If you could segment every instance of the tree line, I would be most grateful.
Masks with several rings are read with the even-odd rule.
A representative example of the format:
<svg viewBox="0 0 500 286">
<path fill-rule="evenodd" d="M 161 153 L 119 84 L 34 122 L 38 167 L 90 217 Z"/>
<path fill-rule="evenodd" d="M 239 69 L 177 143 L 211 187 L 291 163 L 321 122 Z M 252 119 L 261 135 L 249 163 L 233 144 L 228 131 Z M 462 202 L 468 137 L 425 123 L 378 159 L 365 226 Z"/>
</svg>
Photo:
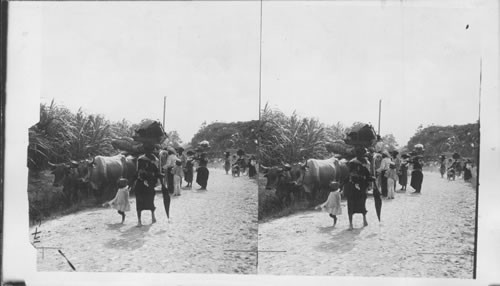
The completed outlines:
<svg viewBox="0 0 500 286">
<path fill-rule="evenodd" d="M 268 166 L 278 165 L 283 162 L 288 163 L 300 162 L 308 158 L 324 159 L 332 155 L 328 147 L 329 143 L 344 139 L 349 132 L 366 124 L 357 121 L 350 126 L 346 126 L 339 122 L 330 125 L 322 123 L 318 119 L 310 117 L 301 117 L 295 112 L 288 116 L 278 109 L 272 109 L 267 105 L 261 110 L 260 135 L 260 148 L 259 146 L 261 164 Z M 436 160 L 443 152 L 447 154 L 457 152 L 462 156 L 477 159 L 479 143 L 479 123 L 462 125 L 420 127 L 406 145 L 400 146 L 392 134 L 386 134 L 381 137 L 381 142 L 377 143 L 376 149 L 392 151 L 407 152 L 419 143 L 425 146 L 424 160 Z"/>
</svg>

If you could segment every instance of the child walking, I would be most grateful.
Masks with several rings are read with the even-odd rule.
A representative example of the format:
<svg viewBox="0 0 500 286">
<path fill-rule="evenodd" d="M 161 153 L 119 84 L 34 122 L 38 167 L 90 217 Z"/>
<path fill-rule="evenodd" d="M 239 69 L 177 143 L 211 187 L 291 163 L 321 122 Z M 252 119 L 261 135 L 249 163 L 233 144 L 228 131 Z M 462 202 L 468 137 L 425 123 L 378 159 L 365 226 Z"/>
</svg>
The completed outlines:
<svg viewBox="0 0 500 286">
<path fill-rule="evenodd" d="M 110 201 L 103 204 L 103 206 L 110 206 L 115 209 L 116 209 L 118 213 L 122 216 L 122 220 L 121 222 L 123 225 L 125 218 L 125 213 L 126 211 L 130 211 L 129 194 L 130 187 L 128 187 L 128 180 L 124 178 L 120 178 L 117 182 L 118 191 L 117 192 L 114 198 Z"/>
<path fill-rule="evenodd" d="M 174 177 L 174 191 L 173 195 L 176 196 L 180 196 L 181 194 L 181 187 L 182 179 L 184 176 L 184 174 L 181 160 L 177 160 L 175 163 L 175 167 L 172 169 L 172 173 Z"/>
<path fill-rule="evenodd" d="M 394 199 L 395 185 L 396 181 L 398 180 L 398 176 L 395 164 L 391 162 L 389 166 L 389 170 L 385 173 L 386 178 L 387 176 L 388 188 L 388 194 L 387 199 Z"/>
<path fill-rule="evenodd" d="M 327 212 L 328 212 L 330 217 L 333 218 L 333 226 L 335 226 L 337 222 L 337 215 L 341 215 L 341 193 L 339 190 L 340 186 L 339 183 L 332 181 L 329 185 L 330 192 L 326 202 L 316 207 L 316 209 L 320 209 L 320 208 Z"/>
</svg>

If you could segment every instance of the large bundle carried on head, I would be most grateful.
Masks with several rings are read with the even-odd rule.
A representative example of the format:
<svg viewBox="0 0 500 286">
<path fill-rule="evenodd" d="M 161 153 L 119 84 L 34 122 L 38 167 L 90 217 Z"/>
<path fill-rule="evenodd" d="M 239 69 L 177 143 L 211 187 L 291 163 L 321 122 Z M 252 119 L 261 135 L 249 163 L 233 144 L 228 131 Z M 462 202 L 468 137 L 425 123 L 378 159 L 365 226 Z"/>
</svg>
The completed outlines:
<svg viewBox="0 0 500 286">
<path fill-rule="evenodd" d="M 143 143 L 145 145 L 150 145 L 161 144 L 167 137 L 167 136 L 160 122 L 151 120 L 144 120 L 135 131 L 135 135 L 132 137 L 135 141 Z"/>
<path fill-rule="evenodd" d="M 347 144 L 342 140 L 335 140 L 337 141 L 330 142 L 325 144 L 325 148 L 326 148 L 328 152 L 333 153 L 340 156 L 340 157 L 347 158 L 354 157 L 355 155 L 355 148 L 352 146 Z"/>
<path fill-rule="evenodd" d="M 371 125 L 367 124 L 360 127 L 355 128 L 348 133 L 345 140 L 344 140 L 346 144 L 354 146 L 361 146 L 367 148 L 373 146 L 379 139 L 374 129 Z"/>
<path fill-rule="evenodd" d="M 168 137 L 165 132 L 162 126 L 159 122 L 151 120 L 143 120 L 135 131 L 133 138 L 125 137 L 113 139 L 111 143 L 114 148 L 128 154 L 134 155 L 138 155 L 146 152 L 151 152 L 154 148 L 160 144 Z"/>
</svg>

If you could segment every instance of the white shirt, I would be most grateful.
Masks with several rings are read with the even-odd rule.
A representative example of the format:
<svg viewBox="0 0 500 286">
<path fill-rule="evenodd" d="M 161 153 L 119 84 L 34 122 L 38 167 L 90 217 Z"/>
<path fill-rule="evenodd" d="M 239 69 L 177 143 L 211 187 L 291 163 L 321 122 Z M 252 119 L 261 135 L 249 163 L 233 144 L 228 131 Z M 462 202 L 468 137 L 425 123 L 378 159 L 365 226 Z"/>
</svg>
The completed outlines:
<svg viewBox="0 0 500 286">
<path fill-rule="evenodd" d="M 390 158 L 387 157 L 382 159 L 380 167 L 377 170 L 377 172 L 385 171 L 389 169 L 390 163 L 392 162 Z"/>
</svg>

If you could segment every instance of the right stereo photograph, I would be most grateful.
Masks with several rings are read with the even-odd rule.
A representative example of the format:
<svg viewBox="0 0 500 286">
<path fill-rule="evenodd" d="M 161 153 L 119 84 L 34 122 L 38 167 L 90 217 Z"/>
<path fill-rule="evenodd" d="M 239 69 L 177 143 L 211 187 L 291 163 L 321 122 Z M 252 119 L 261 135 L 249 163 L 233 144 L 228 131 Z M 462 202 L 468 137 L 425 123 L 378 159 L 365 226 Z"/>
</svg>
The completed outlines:
<svg viewBox="0 0 500 286">
<path fill-rule="evenodd" d="M 474 9 L 445 9 L 389 3 L 382 5 L 349 6 L 331 2 L 265 1 L 262 8 L 262 52 L 259 160 L 259 211 L 258 274 L 381 277 L 447 278 L 475 279 L 476 249 L 476 231 L 479 149 L 479 109 L 482 65 L 477 13 Z"/>
</svg>

